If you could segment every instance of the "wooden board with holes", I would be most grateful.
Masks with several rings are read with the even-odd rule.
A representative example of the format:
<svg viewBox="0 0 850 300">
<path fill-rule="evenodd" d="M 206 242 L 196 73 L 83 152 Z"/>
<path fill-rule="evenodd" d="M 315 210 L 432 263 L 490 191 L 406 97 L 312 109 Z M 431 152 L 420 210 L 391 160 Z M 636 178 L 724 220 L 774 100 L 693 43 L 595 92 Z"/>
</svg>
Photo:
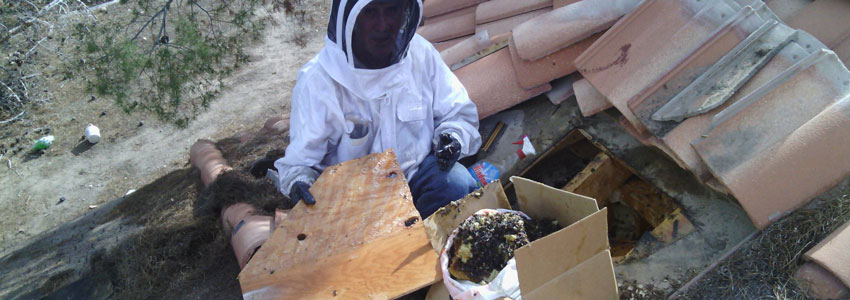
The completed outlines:
<svg viewBox="0 0 850 300">
<path fill-rule="evenodd" d="M 435 282 L 441 278 L 438 268 L 438 256 L 431 248 L 419 215 L 412 202 L 412 198 L 403 173 L 392 150 L 382 153 L 374 154 L 327 168 L 310 190 L 317 202 L 312 207 L 300 202 L 279 225 L 238 276 L 245 299 L 328 299 L 341 296 L 362 299 L 375 297 L 386 298 L 398 297 Z"/>
<path fill-rule="evenodd" d="M 629 170 L 623 167 L 617 162 L 604 153 L 599 153 L 588 165 L 565 186 L 562 189 L 566 191 L 582 195 L 596 199 L 600 207 L 606 206 L 611 193 L 621 186 L 632 174 Z"/>
</svg>

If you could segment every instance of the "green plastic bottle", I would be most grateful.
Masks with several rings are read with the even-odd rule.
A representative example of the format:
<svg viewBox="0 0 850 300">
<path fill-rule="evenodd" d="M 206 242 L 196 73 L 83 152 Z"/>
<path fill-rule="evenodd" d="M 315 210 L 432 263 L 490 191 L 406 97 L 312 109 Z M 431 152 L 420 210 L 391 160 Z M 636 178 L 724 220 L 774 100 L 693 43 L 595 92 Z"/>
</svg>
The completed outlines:
<svg viewBox="0 0 850 300">
<path fill-rule="evenodd" d="M 40 150 L 49 148 L 54 140 L 54 136 L 50 135 L 43 137 L 34 142 L 33 149 L 36 150 Z"/>
</svg>

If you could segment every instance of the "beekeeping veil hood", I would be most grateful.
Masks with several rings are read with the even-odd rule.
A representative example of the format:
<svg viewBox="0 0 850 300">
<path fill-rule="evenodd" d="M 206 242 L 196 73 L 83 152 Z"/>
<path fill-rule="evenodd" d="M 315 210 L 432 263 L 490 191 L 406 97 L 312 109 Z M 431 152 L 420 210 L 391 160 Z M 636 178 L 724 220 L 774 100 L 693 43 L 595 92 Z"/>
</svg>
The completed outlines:
<svg viewBox="0 0 850 300">
<path fill-rule="evenodd" d="M 415 34 L 421 19 L 421 0 L 333 0 L 327 31 L 326 43 L 319 55 L 319 62 L 334 80 L 343 85 L 359 96 L 366 98 L 373 98 L 373 93 L 380 89 L 383 84 L 374 84 L 396 76 L 402 75 L 408 54 L 409 45 Z M 366 69 L 358 67 L 352 49 L 352 41 L 354 26 L 358 16 L 364 7 L 373 2 L 396 2 L 402 4 L 402 24 L 397 35 L 390 65 L 382 69 Z"/>
</svg>

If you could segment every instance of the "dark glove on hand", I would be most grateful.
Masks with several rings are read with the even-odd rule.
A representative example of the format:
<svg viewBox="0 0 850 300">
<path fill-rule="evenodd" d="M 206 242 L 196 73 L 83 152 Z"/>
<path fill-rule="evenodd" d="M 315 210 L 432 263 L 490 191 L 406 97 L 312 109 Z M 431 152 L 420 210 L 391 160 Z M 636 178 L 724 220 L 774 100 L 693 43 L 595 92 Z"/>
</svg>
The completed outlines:
<svg viewBox="0 0 850 300">
<path fill-rule="evenodd" d="M 437 158 L 438 165 L 442 171 L 446 171 L 452 168 L 455 162 L 460 158 L 461 152 L 461 146 L 459 142 L 453 137 L 448 133 L 442 133 L 439 140 L 439 144 L 435 153 L 435 155 Z"/>
<path fill-rule="evenodd" d="M 303 200 L 305 204 L 310 205 L 315 204 L 315 200 L 313 196 L 309 191 L 310 185 L 304 182 L 297 182 L 292 185 L 289 196 L 292 207 L 298 203 L 298 201 Z"/>
</svg>

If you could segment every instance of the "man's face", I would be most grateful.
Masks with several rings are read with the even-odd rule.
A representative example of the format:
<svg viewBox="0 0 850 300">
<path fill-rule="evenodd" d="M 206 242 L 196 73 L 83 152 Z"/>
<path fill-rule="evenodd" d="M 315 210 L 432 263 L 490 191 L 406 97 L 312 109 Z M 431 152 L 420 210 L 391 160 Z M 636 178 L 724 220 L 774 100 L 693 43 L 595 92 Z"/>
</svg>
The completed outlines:
<svg viewBox="0 0 850 300">
<path fill-rule="evenodd" d="M 403 8 L 399 0 L 391 2 L 373 2 L 364 7 L 357 18 L 353 32 L 353 41 L 352 48 L 355 56 L 368 68 L 383 68 L 388 66 L 396 49 L 396 38 L 403 22 L 402 18 Z"/>
</svg>

